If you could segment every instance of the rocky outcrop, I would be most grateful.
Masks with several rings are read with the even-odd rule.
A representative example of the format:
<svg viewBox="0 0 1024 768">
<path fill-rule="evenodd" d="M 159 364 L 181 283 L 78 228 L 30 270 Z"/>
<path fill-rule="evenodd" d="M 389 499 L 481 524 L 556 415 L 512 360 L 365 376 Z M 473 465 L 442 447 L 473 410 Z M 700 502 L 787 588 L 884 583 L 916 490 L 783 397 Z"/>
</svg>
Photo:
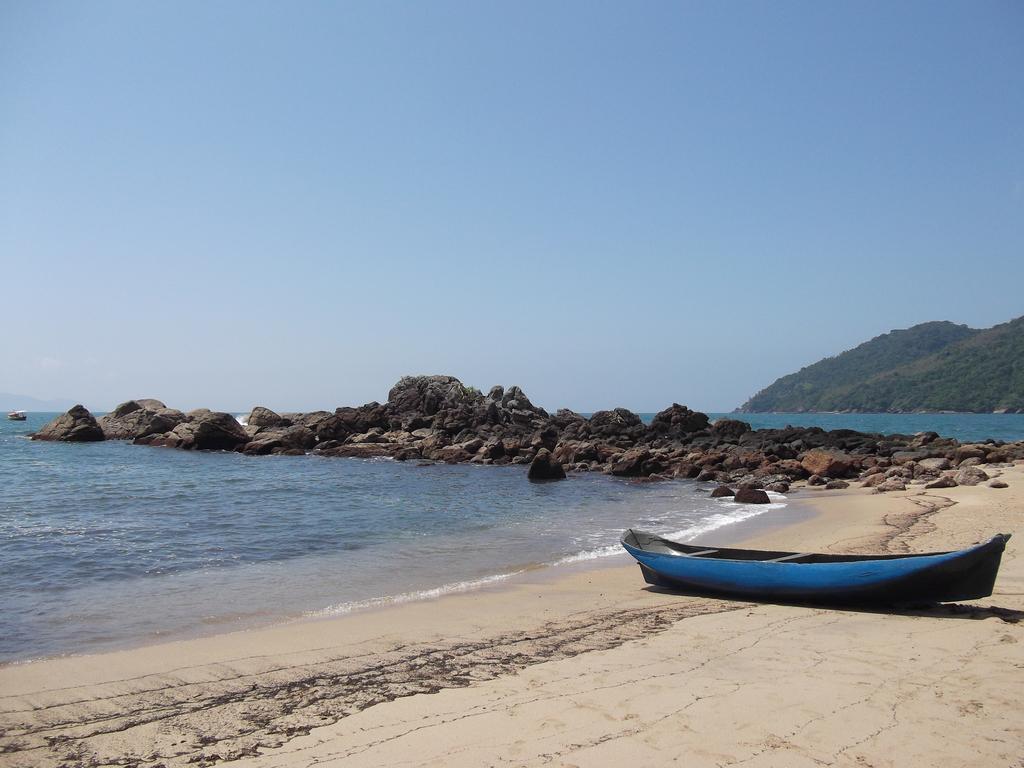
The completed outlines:
<svg viewBox="0 0 1024 768">
<path fill-rule="evenodd" d="M 141 399 L 125 402 L 100 421 L 108 439 L 131 439 L 138 443 L 191 449 L 233 450 L 252 455 L 314 453 L 323 457 L 390 457 L 396 460 L 535 466 L 534 475 L 547 471 L 602 472 L 625 478 L 646 479 L 684 478 L 753 490 L 766 488 L 785 494 L 795 482 L 840 489 L 850 479 L 859 478 L 864 487 L 894 490 L 911 483 L 926 484 L 955 473 L 975 478 L 975 465 L 1024 459 L 1024 443 L 987 442 L 964 445 L 930 431 L 912 435 L 885 435 L 805 427 L 754 430 L 745 422 L 727 418 L 710 425 L 707 416 L 676 403 L 655 415 L 649 425 L 627 408 L 604 409 L 587 418 L 566 408 L 551 414 L 534 404 L 519 387 L 494 386 L 486 394 L 450 376 L 405 376 L 394 385 L 386 402 L 303 413 L 277 413 L 260 405 L 251 411 L 244 428 L 228 414 L 200 410 L 186 414 L 167 408 L 161 401 Z"/>
<path fill-rule="evenodd" d="M 50 421 L 30 437 L 34 440 L 70 442 L 94 442 L 104 440 L 104 434 L 96 420 L 85 407 L 79 404 L 74 406 L 65 413 Z"/>
</svg>

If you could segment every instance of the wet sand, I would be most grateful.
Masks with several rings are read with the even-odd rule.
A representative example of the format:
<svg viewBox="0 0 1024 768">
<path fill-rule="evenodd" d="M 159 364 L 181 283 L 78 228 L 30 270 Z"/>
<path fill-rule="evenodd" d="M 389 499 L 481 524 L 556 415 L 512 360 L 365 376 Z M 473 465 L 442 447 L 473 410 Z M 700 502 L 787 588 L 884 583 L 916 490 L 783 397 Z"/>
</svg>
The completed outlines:
<svg viewBox="0 0 1024 768">
<path fill-rule="evenodd" d="M 210 765 L 230 760 L 244 766 L 525 765 L 849 766 L 1024 765 L 1024 563 L 1011 540 L 992 598 L 922 611 L 850 611 L 685 597 L 649 590 L 627 558 L 537 571 L 487 589 L 341 616 L 99 655 L 63 658 L 0 668 L 0 766 L 108 765 L 159 766 Z M 761 518 L 711 534 L 714 542 L 803 551 L 908 552 L 959 548 L 1001 532 L 1024 532 L 1024 466 L 988 470 L 1010 484 L 1006 490 L 981 486 L 877 495 L 865 489 L 799 493 L 780 519 Z"/>
</svg>

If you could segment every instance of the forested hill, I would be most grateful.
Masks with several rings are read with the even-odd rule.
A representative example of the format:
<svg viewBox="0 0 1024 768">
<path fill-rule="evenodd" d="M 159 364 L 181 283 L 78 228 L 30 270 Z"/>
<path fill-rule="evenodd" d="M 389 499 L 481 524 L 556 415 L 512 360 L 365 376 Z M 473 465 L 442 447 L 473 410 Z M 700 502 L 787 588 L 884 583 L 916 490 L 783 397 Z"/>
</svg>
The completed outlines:
<svg viewBox="0 0 1024 768">
<path fill-rule="evenodd" d="M 1024 411 L 1024 316 L 982 331 L 943 321 L 926 323 L 881 335 L 835 357 L 829 357 L 775 381 L 737 409 L 742 412 L 786 412 L 831 411 L 877 412 L 950 411 L 975 412 Z"/>
</svg>

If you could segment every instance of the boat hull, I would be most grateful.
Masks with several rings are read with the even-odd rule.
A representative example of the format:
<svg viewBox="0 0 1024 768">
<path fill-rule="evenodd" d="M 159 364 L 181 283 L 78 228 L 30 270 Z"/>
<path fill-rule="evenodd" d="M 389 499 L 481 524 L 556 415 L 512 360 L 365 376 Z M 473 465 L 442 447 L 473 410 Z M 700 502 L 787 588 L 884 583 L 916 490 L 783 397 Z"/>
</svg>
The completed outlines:
<svg viewBox="0 0 1024 768">
<path fill-rule="evenodd" d="M 878 556 L 832 562 L 777 562 L 752 559 L 707 559 L 690 554 L 649 551 L 626 540 L 630 531 L 623 538 L 623 545 L 639 563 L 645 580 L 654 585 L 691 593 L 766 601 L 841 604 L 905 604 L 979 599 L 991 595 L 1008 536 L 1000 535 L 983 544 L 961 551 L 914 556 Z M 795 558 L 828 558 L 821 555 L 791 555 Z M 753 552 L 734 550 L 750 556 Z"/>
</svg>

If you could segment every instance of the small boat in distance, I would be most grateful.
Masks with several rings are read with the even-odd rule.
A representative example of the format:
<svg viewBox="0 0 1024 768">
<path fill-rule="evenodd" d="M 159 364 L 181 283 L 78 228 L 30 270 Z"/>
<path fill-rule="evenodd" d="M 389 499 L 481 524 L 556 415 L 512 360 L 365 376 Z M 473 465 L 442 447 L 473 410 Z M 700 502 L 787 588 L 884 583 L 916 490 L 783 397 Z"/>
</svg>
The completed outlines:
<svg viewBox="0 0 1024 768">
<path fill-rule="evenodd" d="M 8 420 L 17 421 L 25 421 L 27 418 L 26 411 L 22 410 L 15 410 L 7 413 Z"/>
<path fill-rule="evenodd" d="M 621 537 L 622 546 L 638 561 L 645 580 L 652 585 L 705 595 L 780 602 L 809 602 L 823 604 L 916 604 L 977 599 L 990 596 L 1009 534 L 998 534 L 987 542 L 963 550 L 922 554 L 872 555 L 795 553 L 723 548 L 680 544 L 649 533 L 629 529 Z"/>
</svg>

